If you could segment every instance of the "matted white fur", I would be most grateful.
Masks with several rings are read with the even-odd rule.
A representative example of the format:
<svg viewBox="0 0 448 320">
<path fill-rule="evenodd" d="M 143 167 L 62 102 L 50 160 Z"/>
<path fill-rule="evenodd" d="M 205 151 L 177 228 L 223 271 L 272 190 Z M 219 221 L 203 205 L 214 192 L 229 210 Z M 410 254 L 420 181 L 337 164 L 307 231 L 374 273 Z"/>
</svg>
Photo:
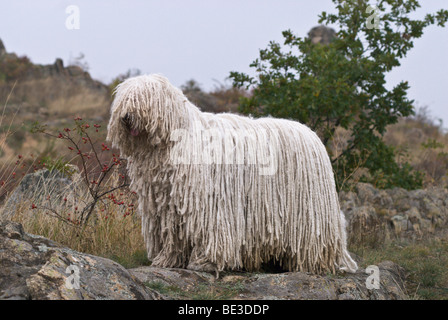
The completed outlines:
<svg viewBox="0 0 448 320">
<path fill-rule="evenodd" d="M 190 268 L 207 270 L 210 266 L 219 270 L 230 269 L 259 270 L 263 263 L 277 262 L 286 270 L 318 273 L 333 272 L 339 269 L 355 273 L 357 266 L 346 250 L 345 222 L 339 206 L 332 168 L 326 149 L 317 135 L 304 125 L 294 121 L 269 118 L 253 119 L 232 114 L 214 114 L 202 112 L 165 78 L 159 75 L 145 75 L 128 79 L 117 87 L 108 128 L 108 138 L 128 161 L 128 169 L 131 180 L 131 188 L 139 195 L 139 211 L 142 216 L 142 229 L 149 257 L 154 266 Z"/>
</svg>

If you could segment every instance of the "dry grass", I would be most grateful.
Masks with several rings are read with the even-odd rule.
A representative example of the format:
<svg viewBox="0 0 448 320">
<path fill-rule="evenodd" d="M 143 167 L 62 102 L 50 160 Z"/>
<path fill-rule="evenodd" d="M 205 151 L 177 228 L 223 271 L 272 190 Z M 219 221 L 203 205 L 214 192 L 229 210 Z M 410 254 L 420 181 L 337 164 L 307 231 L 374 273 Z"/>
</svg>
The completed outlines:
<svg viewBox="0 0 448 320">
<path fill-rule="evenodd" d="M 395 148 L 396 152 L 396 160 L 398 164 L 403 164 L 408 163 L 415 169 L 424 173 L 424 187 L 435 186 L 439 186 L 448 187 L 448 132 L 441 126 L 443 125 L 432 118 L 427 108 L 419 108 L 415 116 L 401 119 L 396 124 L 388 126 L 384 139 L 385 143 Z M 337 128 L 329 148 L 332 158 L 336 158 L 347 146 L 347 141 L 350 139 L 351 131 L 341 128 Z M 359 180 L 361 176 L 367 173 L 366 169 L 362 168 L 365 163 L 359 163 L 352 174 L 348 175 L 345 181 L 340 182 L 342 187 L 349 182 L 355 185 Z M 337 170 L 343 170 L 346 168 L 337 168 Z"/>
<path fill-rule="evenodd" d="M 413 299 L 448 300 L 448 243 L 444 240 L 429 239 L 421 242 L 395 242 L 387 245 L 383 245 L 380 249 L 376 248 L 358 246 L 350 250 L 363 258 L 362 268 L 370 265 L 374 265 L 386 260 L 392 261 L 404 268 L 407 272 L 406 287 L 408 296 Z"/>
<path fill-rule="evenodd" d="M 89 189 L 86 187 L 85 176 L 77 170 L 76 166 L 57 163 L 53 168 L 49 168 L 53 174 L 57 174 L 58 179 L 46 178 L 34 178 L 26 180 L 18 178 L 12 182 L 15 186 L 21 183 L 26 187 L 20 192 L 13 192 L 6 190 L 7 184 L 0 186 L 2 192 L 9 192 L 0 211 L 0 219 L 16 221 L 22 224 L 26 232 L 48 238 L 70 248 L 78 251 L 112 259 L 129 268 L 149 264 L 141 231 L 140 218 L 134 209 L 134 205 L 137 201 L 136 195 L 130 192 L 128 188 L 123 187 L 105 195 L 95 202 Z M 110 190 L 123 184 L 118 170 L 107 177 L 101 190 Z M 81 224 L 81 214 L 84 208 L 89 208 L 94 201 L 94 209 L 90 217 L 85 224 Z M 5 168 L 4 173 L 10 177 L 12 169 L 16 166 L 14 158 Z M 87 172 L 95 172 L 97 168 L 93 167 L 87 167 Z M 66 176 L 65 184 L 60 182 L 60 178 Z M 37 171 L 33 177 L 37 177 L 42 171 Z M 8 181 L 8 176 L 1 177 Z"/>
<path fill-rule="evenodd" d="M 141 231 L 140 219 L 136 216 L 129 216 L 123 217 L 120 211 L 111 209 L 103 212 L 96 212 L 95 221 L 84 227 L 76 227 L 69 223 L 53 216 L 45 210 L 39 209 L 32 209 L 25 204 L 21 207 L 11 219 L 22 224 L 26 232 L 48 238 L 72 249 L 78 251 L 112 259 L 118 262 L 128 268 L 149 264 L 149 262 L 146 257 L 146 252 Z"/>
<path fill-rule="evenodd" d="M 344 171 L 344 180 L 339 182 L 338 189 L 343 190 L 347 188 L 347 186 L 354 185 L 358 182 L 363 175 L 367 174 L 368 170 L 363 167 L 367 159 L 363 160 L 361 158 L 354 168 L 346 168 L 343 164 L 337 163 L 336 171 Z M 339 126 L 335 131 L 333 138 L 330 143 L 328 150 L 330 155 L 332 159 L 334 159 L 341 155 L 343 151 L 347 148 L 348 142 L 347 142 L 351 137 L 351 131 L 343 128 Z M 345 167 L 340 168 L 340 165 Z M 349 174 L 346 172 L 350 171 Z"/>
<path fill-rule="evenodd" d="M 18 222 L 22 224 L 26 232 L 45 237 L 78 251 L 113 259 L 127 267 L 133 267 L 139 265 L 148 264 L 141 229 L 140 219 L 136 213 L 125 215 L 128 211 L 125 205 L 117 205 L 104 199 L 98 203 L 91 217 L 85 226 L 77 223 L 79 212 L 92 201 L 88 191 L 82 185 L 79 177 L 74 179 L 73 185 L 68 185 L 62 190 L 54 185 L 52 180 L 45 181 L 43 186 L 25 193 L 18 204 L 12 205 L 6 203 L 0 214 L 3 218 Z M 120 190 L 120 194 L 127 198 L 133 196 L 126 190 Z M 110 179 L 111 189 L 115 184 L 114 180 Z M 33 204 L 36 208 L 32 210 Z"/>
<path fill-rule="evenodd" d="M 26 232 L 42 236 L 78 251 L 113 259 L 126 267 L 131 267 L 148 264 L 141 229 L 140 217 L 135 213 L 125 215 L 126 207 L 113 204 L 105 198 L 98 202 L 91 218 L 85 226 L 76 225 L 76 212 L 80 212 L 92 200 L 87 188 L 83 189 L 79 177 L 74 179 L 73 184 L 62 191 L 50 181 L 39 188 L 30 188 L 29 192 L 14 206 L 1 206 L 0 219 L 7 219 L 22 223 Z M 0 146 L 2 154 L 0 165 L 0 180 L 9 182 L 0 186 L 3 204 L 7 203 L 7 197 L 12 195 L 13 188 L 19 184 L 23 174 L 33 171 L 32 166 L 37 162 L 38 156 L 26 157 L 31 153 L 53 156 L 68 148 L 59 140 L 52 144 L 46 139 L 27 133 L 22 123 L 30 117 L 34 120 L 41 118 L 61 125 L 61 119 L 72 118 L 73 114 L 80 115 L 84 112 L 91 117 L 107 112 L 109 104 L 107 96 L 102 97 L 93 91 L 78 85 L 69 86 L 65 83 L 50 78 L 27 81 L 13 87 L 1 86 L 0 95 L 6 97 L 0 119 Z M 16 163 L 18 154 L 23 154 L 23 160 L 27 159 L 27 168 L 20 169 Z M 115 186 L 118 178 L 112 175 L 106 183 L 111 189 Z M 126 204 L 132 197 L 128 190 L 120 190 L 127 197 Z M 100 140 L 104 135 L 105 125 L 96 136 Z M 37 208 L 31 210 L 33 203 Z M 16 174 L 16 178 L 12 178 L 12 173 Z M 87 170 L 95 171 L 95 167 Z M 46 112 L 52 115 L 46 117 Z M 46 198 L 51 198 L 51 204 Z M 68 201 L 62 201 L 63 196 Z"/>
<path fill-rule="evenodd" d="M 398 152 L 397 161 L 401 163 L 408 161 L 414 168 L 425 173 L 424 187 L 435 185 L 448 187 L 447 175 L 448 171 L 448 135 L 442 127 L 442 125 L 432 118 L 427 108 L 424 107 L 417 110 L 416 116 L 402 119 L 396 124 L 388 127 L 387 133 L 384 137 L 386 143 L 396 148 Z"/>
<path fill-rule="evenodd" d="M 203 112 L 220 113 L 226 112 L 231 113 L 238 113 L 239 100 L 242 96 L 246 96 L 249 94 L 242 89 L 233 88 L 232 86 L 219 83 L 212 92 L 204 92 L 195 80 L 188 80 L 181 88 L 184 93 L 192 103 L 199 107 Z"/>
<path fill-rule="evenodd" d="M 102 94 L 94 88 L 90 88 L 80 84 L 75 81 L 62 81 L 54 77 L 48 77 L 23 81 L 17 84 L 13 94 L 10 100 L 9 107 L 15 109 L 20 107 L 21 111 L 21 119 L 38 114 L 54 119 L 54 118 L 71 116 L 75 114 L 81 116 L 89 114 L 91 116 L 103 116 L 107 114 L 110 103 L 107 90 Z M 7 92 L 11 90 L 10 86 L 4 85 L 0 87 L 0 96 L 6 96 Z"/>
<path fill-rule="evenodd" d="M 174 285 L 169 285 L 163 282 L 155 280 L 157 281 L 146 282 L 145 285 L 150 288 L 162 294 L 174 299 L 191 300 L 225 300 L 234 299 L 244 288 L 243 284 L 239 281 L 232 283 L 226 283 L 216 282 L 205 284 L 206 283 L 201 283 L 194 287 L 188 290 L 184 290 Z"/>
<path fill-rule="evenodd" d="M 30 133 L 29 128 L 33 122 L 37 121 L 47 124 L 53 128 L 66 125 L 69 120 L 79 116 L 90 119 L 95 119 L 95 122 L 104 122 L 108 115 L 110 104 L 110 97 L 106 88 L 83 85 L 82 78 L 60 79 L 56 77 L 47 77 L 28 80 L 21 80 L 14 83 L 0 84 L 0 95 L 2 99 L 3 109 L 0 113 L 0 167 L 8 162 L 11 158 L 20 154 L 40 153 L 43 151 L 52 153 L 55 149 L 59 148 L 58 143 L 51 145 L 39 136 Z M 104 126 L 101 131 L 105 130 Z"/>
</svg>

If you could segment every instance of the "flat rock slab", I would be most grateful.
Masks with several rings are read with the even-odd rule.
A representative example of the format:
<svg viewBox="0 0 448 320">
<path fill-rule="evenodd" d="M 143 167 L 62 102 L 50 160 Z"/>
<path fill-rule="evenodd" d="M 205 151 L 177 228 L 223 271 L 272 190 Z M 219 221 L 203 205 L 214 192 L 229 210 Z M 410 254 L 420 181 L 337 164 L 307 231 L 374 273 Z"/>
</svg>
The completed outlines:
<svg viewBox="0 0 448 320">
<path fill-rule="evenodd" d="M 35 236 L 25 233 L 21 225 L 13 222 L 0 222 L 0 299 L 26 299 L 73 300 L 96 299 L 133 300 L 141 299 L 150 300 L 162 298 L 158 293 L 147 287 L 120 265 L 111 260 L 74 251 L 42 237 Z"/>
<path fill-rule="evenodd" d="M 169 269 L 150 267 L 141 267 L 129 270 L 133 275 L 151 287 L 160 288 L 166 296 L 176 299 L 191 299 L 198 296 L 216 298 L 221 298 L 220 293 L 225 292 L 224 299 L 272 300 L 402 300 L 408 298 L 405 293 L 403 281 L 405 276 L 402 268 L 390 261 L 385 261 L 378 265 L 380 277 L 379 289 L 368 289 L 366 284 L 367 278 L 371 275 L 360 269 L 356 274 L 329 275 L 325 276 L 316 275 L 300 272 L 294 272 L 270 274 L 264 273 L 222 273 L 218 280 L 212 274 L 182 269 Z M 229 297 L 229 291 L 234 294 Z"/>
</svg>

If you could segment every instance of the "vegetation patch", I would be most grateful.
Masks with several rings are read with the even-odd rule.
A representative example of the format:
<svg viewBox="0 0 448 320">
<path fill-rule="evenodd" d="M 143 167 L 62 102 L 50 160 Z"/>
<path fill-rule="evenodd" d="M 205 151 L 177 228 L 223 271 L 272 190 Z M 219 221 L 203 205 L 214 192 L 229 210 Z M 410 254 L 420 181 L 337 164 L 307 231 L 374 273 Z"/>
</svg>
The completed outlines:
<svg viewBox="0 0 448 320">
<path fill-rule="evenodd" d="M 448 242 L 445 240 L 427 240 L 424 242 L 399 242 L 386 245 L 381 248 L 374 249 L 370 247 L 354 248 L 353 252 L 363 258 L 362 268 L 364 268 L 370 265 L 374 265 L 382 261 L 388 260 L 392 261 L 401 266 L 407 271 L 406 286 L 408 297 L 415 299 L 435 299 L 448 300 Z"/>
</svg>

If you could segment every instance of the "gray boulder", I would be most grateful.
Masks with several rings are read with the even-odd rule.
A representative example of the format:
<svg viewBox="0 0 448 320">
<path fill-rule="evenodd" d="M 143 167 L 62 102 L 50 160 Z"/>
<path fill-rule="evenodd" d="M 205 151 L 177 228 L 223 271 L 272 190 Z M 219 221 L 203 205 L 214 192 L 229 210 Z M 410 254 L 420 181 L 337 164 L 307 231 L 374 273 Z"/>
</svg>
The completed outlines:
<svg viewBox="0 0 448 320">
<path fill-rule="evenodd" d="M 102 299 L 125 300 L 135 300 L 142 299 L 146 300 L 161 299 L 161 295 L 147 287 L 119 264 L 108 259 L 82 253 L 63 247 L 56 243 L 47 239 L 25 233 L 21 224 L 5 221 L 0 223 L 0 299 L 63 300 L 97 300 Z M 76 281 L 76 275 L 79 275 L 79 290 Z"/>
<path fill-rule="evenodd" d="M 309 31 L 308 36 L 312 43 L 315 44 L 319 43 L 325 45 L 327 45 L 331 43 L 336 37 L 337 36 L 335 30 L 326 26 L 322 25 L 314 27 Z"/>
<path fill-rule="evenodd" d="M 436 237 L 445 233 L 448 226 L 448 190 L 444 188 L 432 188 L 410 191 L 400 188 L 385 190 L 376 189 L 371 184 L 360 183 L 350 192 L 340 192 L 339 197 L 342 210 L 345 214 L 348 222 L 349 243 L 357 245 L 371 235 L 375 239 L 366 239 L 380 243 L 390 239 L 412 239 L 417 240 L 426 237 Z"/>
<path fill-rule="evenodd" d="M 24 176 L 20 183 L 8 197 L 0 212 L 0 220 L 10 220 L 16 211 L 20 210 L 22 206 L 30 207 L 31 203 L 40 204 L 45 203 L 47 195 L 52 195 L 52 202 L 60 201 L 65 197 L 76 197 L 76 193 L 81 191 L 83 185 L 79 183 L 79 172 L 76 166 L 68 165 L 66 166 L 71 166 L 67 169 L 67 173 L 62 173 L 57 170 L 42 169 Z"/>
</svg>

